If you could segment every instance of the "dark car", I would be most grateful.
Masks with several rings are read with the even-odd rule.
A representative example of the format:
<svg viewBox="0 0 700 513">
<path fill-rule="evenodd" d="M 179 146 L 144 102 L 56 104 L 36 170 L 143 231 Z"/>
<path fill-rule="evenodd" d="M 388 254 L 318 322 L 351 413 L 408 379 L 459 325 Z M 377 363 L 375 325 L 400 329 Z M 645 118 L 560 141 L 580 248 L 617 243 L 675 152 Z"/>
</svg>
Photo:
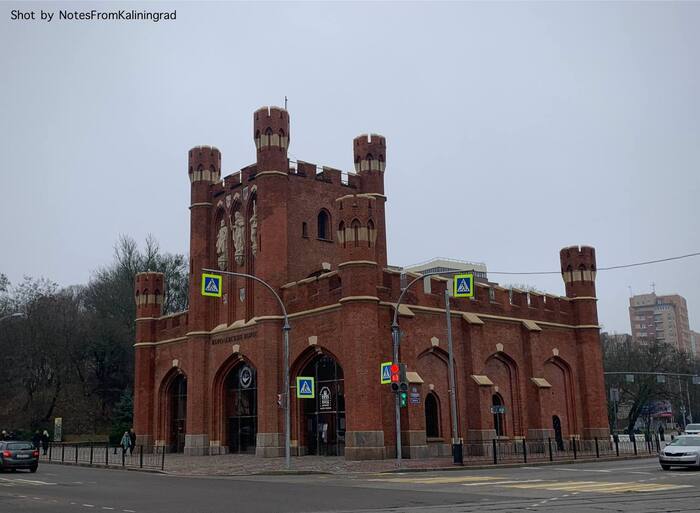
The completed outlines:
<svg viewBox="0 0 700 513">
<path fill-rule="evenodd" d="M 39 450 L 35 448 L 31 442 L 17 441 L 2 441 L 0 444 L 0 469 L 5 470 L 10 468 L 13 472 L 17 469 L 27 469 L 33 472 L 37 471 L 39 459 Z"/>
</svg>

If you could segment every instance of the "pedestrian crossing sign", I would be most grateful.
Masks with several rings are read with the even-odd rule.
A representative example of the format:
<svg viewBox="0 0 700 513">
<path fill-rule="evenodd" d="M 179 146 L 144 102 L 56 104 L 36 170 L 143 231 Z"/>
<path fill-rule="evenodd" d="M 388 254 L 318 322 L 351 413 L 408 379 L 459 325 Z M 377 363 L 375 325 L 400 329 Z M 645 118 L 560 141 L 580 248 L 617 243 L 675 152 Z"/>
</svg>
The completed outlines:
<svg viewBox="0 0 700 513">
<path fill-rule="evenodd" d="M 302 377 L 300 376 L 296 378 L 296 384 L 297 398 L 315 398 L 315 392 L 314 377 Z"/>
<path fill-rule="evenodd" d="M 202 276 L 202 289 L 201 293 L 204 296 L 222 297 L 222 276 L 220 275 L 203 273 Z"/>
<path fill-rule="evenodd" d="M 380 384 L 391 384 L 391 368 L 392 362 L 385 362 L 380 364 Z"/>
<path fill-rule="evenodd" d="M 474 277 L 473 273 L 467 273 L 455 275 L 453 282 L 453 297 L 459 298 L 474 297 Z"/>
</svg>

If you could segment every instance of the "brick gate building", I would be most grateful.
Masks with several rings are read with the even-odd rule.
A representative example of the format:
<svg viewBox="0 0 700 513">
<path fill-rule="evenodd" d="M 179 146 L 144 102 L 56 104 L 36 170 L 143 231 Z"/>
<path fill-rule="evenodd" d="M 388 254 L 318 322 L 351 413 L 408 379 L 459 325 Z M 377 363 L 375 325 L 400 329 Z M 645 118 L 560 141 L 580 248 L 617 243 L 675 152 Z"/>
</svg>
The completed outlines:
<svg viewBox="0 0 700 513">
<path fill-rule="evenodd" d="M 391 315 L 401 289 L 401 274 L 387 266 L 384 178 L 387 153 L 385 137 L 362 135 L 353 140 L 355 173 L 346 175 L 337 170 L 288 160 L 289 118 L 287 111 L 273 106 L 254 112 L 256 162 L 222 179 L 220 150 L 203 145 L 189 151 L 188 173 L 191 185 L 190 294 L 188 311 L 162 317 L 163 276 L 157 273 L 139 273 L 135 282 L 136 324 L 135 428 L 140 444 L 193 454 L 252 452 L 260 456 L 283 456 L 283 410 L 278 405 L 283 379 L 282 317 L 274 296 L 250 280 L 224 276 L 222 299 L 201 296 L 201 268 L 217 268 L 259 276 L 277 289 L 291 317 L 291 385 L 299 375 L 317 377 L 316 399 L 291 400 L 292 454 L 344 454 L 348 460 L 395 457 L 394 398 L 388 386 L 379 384 L 379 363 L 391 360 Z M 608 429 L 595 294 L 596 261 L 593 247 L 569 247 L 559 252 L 567 297 L 534 294 L 478 283 L 474 299 L 453 299 L 451 306 L 457 388 L 456 393 L 460 436 L 467 440 L 503 438 L 585 437 L 607 436 Z M 415 403 L 402 411 L 403 448 L 411 458 L 449 453 L 451 417 L 449 408 L 444 295 L 447 279 L 436 277 L 410 291 L 399 315 L 402 337 L 399 359 L 408 364 Z M 505 413 L 492 414 L 492 405 L 504 405 Z"/>
</svg>

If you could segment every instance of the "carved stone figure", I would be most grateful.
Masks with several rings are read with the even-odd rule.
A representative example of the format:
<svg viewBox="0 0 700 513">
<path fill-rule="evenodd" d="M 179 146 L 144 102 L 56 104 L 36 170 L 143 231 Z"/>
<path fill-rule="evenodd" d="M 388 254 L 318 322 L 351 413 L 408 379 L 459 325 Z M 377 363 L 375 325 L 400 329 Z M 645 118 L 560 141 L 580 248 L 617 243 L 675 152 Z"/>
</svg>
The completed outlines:
<svg viewBox="0 0 700 513">
<path fill-rule="evenodd" d="M 256 203 L 254 200 L 253 204 L 252 213 L 250 220 L 251 247 L 253 257 L 256 256 L 258 246 L 257 243 L 257 226 L 258 224 L 256 208 Z"/>
<path fill-rule="evenodd" d="M 236 262 L 239 266 L 243 265 L 244 261 L 245 225 L 244 219 L 239 211 L 234 212 L 234 220 L 232 228 L 234 248 L 234 255 Z"/>
<path fill-rule="evenodd" d="M 228 229 L 224 219 L 222 219 L 216 242 L 216 247 L 218 259 L 218 265 L 221 270 L 226 270 L 228 260 L 227 259 L 227 243 Z"/>
</svg>

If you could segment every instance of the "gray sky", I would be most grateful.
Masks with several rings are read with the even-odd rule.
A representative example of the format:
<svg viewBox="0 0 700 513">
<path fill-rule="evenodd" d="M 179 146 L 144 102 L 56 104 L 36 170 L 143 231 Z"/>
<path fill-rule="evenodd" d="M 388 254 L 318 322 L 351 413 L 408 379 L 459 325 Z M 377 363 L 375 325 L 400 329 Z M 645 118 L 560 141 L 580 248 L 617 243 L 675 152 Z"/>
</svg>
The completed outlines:
<svg viewBox="0 0 700 513">
<path fill-rule="evenodd" d="M 189 232 L 187 150 L 198 143 L 220 147 L 226 174 L 255 161 L 251 115 L 256 108 L 289 100 L 293 157 L 348 170 L 352 167 L 352 138 L 368 130 L 386 135 L 388 147 L 386 179 L 389 261 L 403 266 L 439 256 L 482 261 L 493 271 L 557 270 L 559 248 L 577 243 L 596 246 L 599 267 L 700 251 L 700 94 L 700 3 L 500 3 L 274 4 L 212 3 L 100 4 L 98 8 L 178 9 L 176 22 L 11 22 L 10 10 L 91 9 L 97 4 L 4 2 L 0 6 L 0 179 L 0 268 L 15 284 L 23 275 L 44 276 L 64 285 L 86 282 L 94 269 L 110 261 L 118 234 L 128 234 L 141 241 L 152 232 L 166 251 L 187 253 Z M 700 258 L 628 270 L 598 273 L 599 316 L 606 329 L 629 333 L 628 286 L 636 293 L 648 291 L 654 281 L 658 293 L 679 293 L 688 299 L 691 327 L 700 330 Z M 528 283 L 553 293 L 564 293 L 560 276 L 493 278 L 503 283 Z"/>
</svg>

